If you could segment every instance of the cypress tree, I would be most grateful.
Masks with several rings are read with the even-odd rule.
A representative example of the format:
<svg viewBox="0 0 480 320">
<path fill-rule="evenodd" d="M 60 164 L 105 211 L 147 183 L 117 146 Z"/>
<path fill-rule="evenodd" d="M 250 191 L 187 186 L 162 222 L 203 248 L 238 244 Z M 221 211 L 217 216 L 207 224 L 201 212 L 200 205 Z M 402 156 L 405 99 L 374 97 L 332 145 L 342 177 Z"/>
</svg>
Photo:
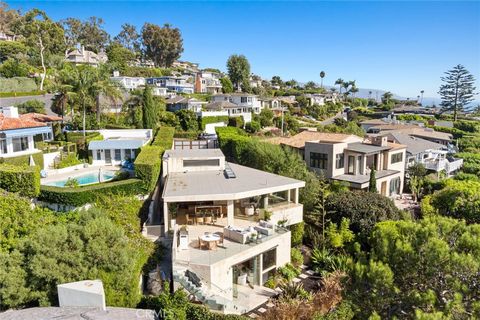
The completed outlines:
<svg viewBox="0 0 480 320">
<path fill-rule="evenodd" d="M 154 102 L 152 93 L 150 87 L 146 86 L 143 93 L 143 127 L 146 129 L 152 129 L 155 127 L 156 123 L 156 117 L 154 109 Z"/>
<path fill-rule="evenodd" d="M 375 169 L 373 168 L 370 172 L 370 177 L 368 191 L 373 193 L 377 193 L 378 192 L 376 186 L 376 180 L 375 173 Z"/>
</svg>

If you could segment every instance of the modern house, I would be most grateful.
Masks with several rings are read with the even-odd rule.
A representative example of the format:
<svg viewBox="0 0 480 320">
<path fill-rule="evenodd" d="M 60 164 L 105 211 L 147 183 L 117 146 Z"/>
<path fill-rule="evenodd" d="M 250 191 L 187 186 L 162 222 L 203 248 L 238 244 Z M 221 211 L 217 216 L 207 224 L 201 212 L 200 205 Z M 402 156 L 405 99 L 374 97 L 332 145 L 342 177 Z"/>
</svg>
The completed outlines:
<svg viewBox="0 0 480 320">
<path fill-rule="evenodd" d="M 184 93 L 189 94 L 194 93 L 194 86 L 192 82 L 190 82 L 192 78 L 187 76 L 161 76 L 163 77 L 147 78 L 145 82 L 149 85 L 167 89 L 167 91 L 171 92 L 180 93 Z"/>
<path fill-rule="evenodd" d="M 11 106 L 7 107 L 3 107 L 0 116 L 0 158 L 11 158 L 39 153 L 41 151 L 35 148 L 35 141 L 52 140 L 53 138 L 52 128 L 48 122 L 52 122 L 58 120 L 58 117 L 43 116 L 41 120 L 39 114 L 27 114 L 19 115 L 16 107 Z"/>
<path fill-rule="evenodd" d="M 460 169 L 463 164 L 463 159 L 457 159 L 450 155 L 448 149 L 445 145 L 420 138 L 403 133 L 395 132 L 387 134 L 387 139 L 392 142 L 404 145 L 407 147 L 406 152 L 406 169 L 415 163 L 420 163 L 424 165 L 426 169 L 438 172 L 444 171 L 447 175 L 451 175 Z"/>
<path fill-rule="evenodd" d="M 165 232 L 173 232 L 172 259 L 175 284 L 180 285 L 209 307 L 225 313 L 245 313 L 263 303 L 275 292 L 262 286 L 278 267 L 290 262 L 291 233 L 284 227 L 303 221 L 303 206 L 299 202 L 299 189 L 305 186 L 305 182 L 227 162 L 222 152 L 218 149 L 177 149 L 164 152 L 162 177 L 163 185 L 163 223 Z"/>
<path fill-rule="evenodd" d="M 197 113 L 201 111 L 203 105 L 207 103 L 194 98 L 188 98 L 181 96 L 175 96 L 166 100 L 166 106 L 168 111 L 175 112 L 181 110 L 189 110 Z"/>
<path fill-rule="evenodd" d="M 92 141 L 88 144 L 88 149 L 92 155 L 92 165 L 119 165 L 126 160 L 134 160 L 139 151 L 138 149 L 147 144 L 152 138 L 152 129 L 126 129 L 110 130 L 97 130 L 102 136 L 104 140 Z"/>
<path fill-rule="evenodd" d="M 128 90 L 132 90 L 145 86 L 145 78 L 141 77 L 136 77 L 118 76 L 118 75 L 110 78 L 111 80 L 116 82 L 118 83 L 124 88 Z"/>
<path fill-rule="evenodd" d="M 85 65 L 97 66 L 102 63 L 109 61 L 107 55 L 103 52 L 96 53 L 92 51 L 86 50 L 82 45 L 80 49 L 76 49 L 72 51 L 67 53 L 65 58 L 67 62 L 75 63 L 76 65 L 87 64 Z"/>
<path fill-rule="evenodd" d="M 389 196 L 402 194 L 405 168 L 405 158 L 406 146 L 395 143 L 388 142 L 386 137 L 377 137 L 367 140 L 354 135 L 308 131 L 304 131 L 290 138 L 275 138 L 268 141 L 272 143 L 288 146 L 298 151 L 310 169 L 330 179 L 346 182 L 351 189 L 368 189 L 371 169 L 374 169 L 377 185 L 377 189 L 382 195 Z"/>
<path fill-rule="evenodd" d="M 262 104 L 256 95 L 245 93 L 231 93 L 227 94 L 221 94 L 213 95 L 210 102 L 229 102 L 233 105 L 225 106 L 224 110 L 228 111 L 229 117 L 239 113 L 254 113 L 259 114 L 262 108 Z"/>
<path fill-rule="evenodd" d="M 195 81 L 195 93 L 207 93 L 216 94 L 221 93 L 222 89 L 222 85 L 220 81 L 221 74 L 209 71 L 203 71 L 196 74 Z"/>
<path fill-rule="evenodd" d="M 302 95 L 308 100 L 310 106 L 311 105 L 317 105 L 324 106 L 326 102 L 330 102 L 335 103 L 338 101 L 338 94 L 336 93 L 318 93 L 314 94 L 306 94 Z"/>
</svg>

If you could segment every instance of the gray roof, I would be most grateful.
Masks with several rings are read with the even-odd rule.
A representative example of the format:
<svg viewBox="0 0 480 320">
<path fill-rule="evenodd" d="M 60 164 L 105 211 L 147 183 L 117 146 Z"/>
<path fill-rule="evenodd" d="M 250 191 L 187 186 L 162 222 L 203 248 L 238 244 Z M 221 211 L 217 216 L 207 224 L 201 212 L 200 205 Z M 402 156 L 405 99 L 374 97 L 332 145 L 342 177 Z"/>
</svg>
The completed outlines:
<svg viewBox="0 0 480 320">
<path fill-rule="evenodd" d="M 331 177 L 333 178 L 331 179 L 344 181 L 356 184 L 362 184 L 369 183 L 370 176 L 369 174 L 363 175 L 359 175 L 343 174 L 337 176 Z M 393 170 L 382 170 L 380 171 L 376 171 L 375 173 L 376 179 L 380 179 L 391 175 L 399 173 L 401 171 Z"/>
<path fill-rule="evenodd" d="M 153 310 L 133 309 L 126 308 L 108 307 L 105 311 L 98 308 L 86 307 L 38 307 L 19 310 L 7 310 L 6 312 L 0 313 L 0 320 L 16 320 L 20 319 L 37 320 L 83 320 L 87 319 L 94 320 L 133 320 L 137 319 L 146 320 L 150 320 L 157 319 Z"/>
<path fill-rule="evenodd" d="M 225 108 L 239 107 L 237 105 L 228 101 L 219 101 L 217 102 L 212 102 L 206 105 L 205 108 L 205 109 L 216 110 L 221 110 Z"/>
<path fill-rule="evenodd" d="M 173 202 L 178 201 L 198 201 L 221 200 L 230 200 L 241 199 L 249 196 L 253 193 L 259 195 L 291 189 L 303 187 L 306 182 L 258 170 L 232 163 L 228 164 L 237 177 L 228 179 L 225 175 L 224 170 L 214 170 L 170 173 L 167 177 L 163 193 L 163 197 L 165 201 Z"/>
<path fill-rule="evenodd" d="M 358 142 L 353 142 L 355 143 L 350 143 L 348 144 L 346 149 L 350 151 L 366 154 L 372 154 L 391 149 L 391 146 L 380 146 Z"/>
<path fill-rule="evenodd" d="M 434 149 L 432 150 L 444 149 L 445 147 L 444 145 L 427 140 L 421 138 L 415 137 L 409 135 L 404 133 L 393 132 L 389 134 L 396 142 L 407 146 L 407 153 L 414 155 L 418 154 L 427 150 Z"/>
<path fill-rule="evenodd" d="M 143 145 L 149 141 L 145 139 L 129 139 L 122 138 L 118 139 L 111 139 L 96 141 L 91 141 L 88 146 L 88 150 L 109 149 L 137 149 L 143 146 Z"/>
</svg>

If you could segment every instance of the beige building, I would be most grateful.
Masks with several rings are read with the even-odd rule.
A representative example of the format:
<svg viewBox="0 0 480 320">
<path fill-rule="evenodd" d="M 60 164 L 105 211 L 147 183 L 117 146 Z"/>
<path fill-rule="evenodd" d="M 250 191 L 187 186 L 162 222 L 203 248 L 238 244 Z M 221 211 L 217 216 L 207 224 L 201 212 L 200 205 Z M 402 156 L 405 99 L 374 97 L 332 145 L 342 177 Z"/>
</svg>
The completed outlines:
<svg viewBox="0 0 480 320">
<path fill-rule="evenodd" d="M 174 280 L 178 288 L 179 284 L 210 308 L 225 313 L 244 314 L 268 300 L 276 292 L 263 286 L 276 269 L 290 261 L 291 233 L 285 227 L 303 221 L 303 205 L 299 203 L 299 189 L 305 186 L 304 182 L 227 162 L 220 149 L 166 150 L 163 159 L 163 223 L 165 232 L 173 232 L 172 259 Z"/>
<path fill-rule="evenodd" d="M 77 65 L 85 64 L 88 65 L 97 66 L 102 63 L 107 63 L 108 59 L 107 55 L 103 52 L 96 53 L 92 51 L 86 50 L 82 45 L 80 49 L 76 49 L 66 54 L 66 61 L 69 62 L 74 63 Z"/>
<path fill-rule="evenodd" d="M 387 196 L 394 196 L 403 193 L 406 153 L 406 146 L 399 144 L 388 142 L 386 137 L 376 137 L 366 140 L 355 135 L 306 131 L 289 138 L 272 139 L 271 142 L 286 145 L 298 150 L 310 169 L 330 179 L 342 181 L 348 184 L 350 188 L 368 190 L 371 169 L 375 170 L 377 189 L 380 194 Z"/>
</svg>

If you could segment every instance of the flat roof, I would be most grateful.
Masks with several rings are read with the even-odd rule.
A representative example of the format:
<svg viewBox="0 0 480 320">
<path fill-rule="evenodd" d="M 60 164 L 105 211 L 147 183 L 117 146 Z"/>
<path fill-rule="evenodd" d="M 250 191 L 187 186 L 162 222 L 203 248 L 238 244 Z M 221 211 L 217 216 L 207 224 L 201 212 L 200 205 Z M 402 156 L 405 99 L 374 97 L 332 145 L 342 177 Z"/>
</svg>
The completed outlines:
<svg viewBox="0 0 480 320">
<path fill-rule="evenodd" d="M 354 152 L 366 154 L 370 154 L 379 152 L 387 150 L 389 150 L 393 147 L 389 146 L 380 146 L 358 142 L 354 142 L 356 143 L 352 143 L 348 144 L 346 150 L 352 151 Z"/>
<path fill-rule="evenodd" d="M 148 140 L 144 139 L 126 138 L 114 138 L 110 139 L 95 141 L 91 141 L 88 146 L 88 150 L 109 149 L 137 149 L 143 146 Z"/>
<path fill-rule="evenodd" d="M 360 141 L 363 139 L 359 137 L 354 135 L 349 134 L 335 133 L 331 133 L 312 131 L 303 131 L 291 137 L 283 137 L 273 138 L 265 141 L 275 144 L 281 144 L 300 149 L 305 147 L 305 143 L 309 141 L 324 143 L 336 143 L 347 142 L 356 139 Z"/>
<path fill-rule="evenodd" d="M 86 320 L 84 319 L 97 320 L 150 320 L 157 319 L 153 310 L 111 307 L 107 307 L 105 311 L 98 308 L 88 307 L 37 307 L 18 310 L 8 310 L 0 314 L 2 320 L 16 320 L 20 319 L 39 320 L 53 319 L 60 320 Z"/>
<path fill-rule="evenodd" d="M 222 149 L 174 149 L 170 150 L 166 150 L 164 153 L 163 157 L 166 158 L 197 158 L 197 157 L 201 158 L 224 157 L 224 155 L 221 150 Z"/>
<path fill-rule="evenodd" d="M 170 173 L 167 177 L 163 193 L 163 199 L 168 202 L 193 201 L 234 200 L 259 195 L 288 190 L 305 186 L 305 182 L 232 163 L 227 163 L 235 174 L 236 178 L 227 178 L 223 170 L 216 170 L 184 172 L 178 172 Z M 174 150 L 177 151 L 187 151 L 185 150 Z"/>
<path fill-rule="evenodd" d="M 357 175 L 343 174 L 337 176 L 331 177 L 333 178 L 331 179 L 344 181 L 357 184 L 361 184 L 368 183 L 370 179 L 370 175 Z M 376 179 L 380 179 L 394 174 L 400 173 L 400 171 L 396 170 L 382 170 L 380 171 L 376 171 L 375 173 Z"/>
</svg>

